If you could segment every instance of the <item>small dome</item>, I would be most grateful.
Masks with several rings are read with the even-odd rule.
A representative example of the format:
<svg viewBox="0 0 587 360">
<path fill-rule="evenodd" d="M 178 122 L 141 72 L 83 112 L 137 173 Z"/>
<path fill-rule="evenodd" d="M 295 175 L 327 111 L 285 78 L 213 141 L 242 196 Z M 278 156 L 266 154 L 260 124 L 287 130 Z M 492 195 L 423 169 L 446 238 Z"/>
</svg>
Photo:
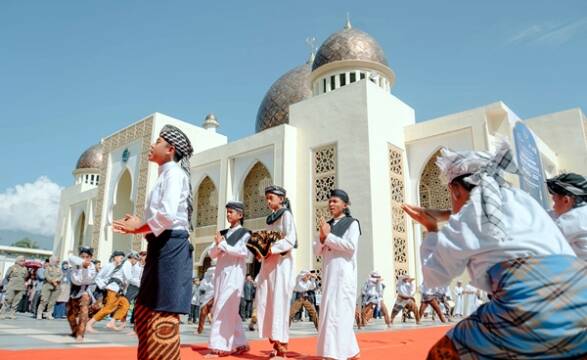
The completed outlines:
<svg viewBox="0 0 587 360">
<path fill-rule="evenodd" d="M 256 133 L 269 128 L 283 124 L 289 123 L 289 106 L 312 96 L 312 92 L 309 77 L 311 70 L 310 64 L 304 64 L 293 69 L 288 72 L 275 81 L 266 94 L 258 110 L 256 121 Z"/>
<path fill-rule="evenodd" d="M 84 151 L 81 155 L 77 162 L 76 166 L 76 170 L 83 169 L 98 169 L 101 167 L 103 159 L 103 148 L 102 144 L 96 144 Z"/>
<path fill-rule="evenodd" d="M 383 50 L 376 40 L 368 34 L 360 30 L 352 28 L 348 22 L 344 29 L 333 34 L 320 46 L 312 66 L 312 71 L 320 67 L 329 63 L 342 60 L 361 60 L 379 63 L 383 65 L 388 66 Z"/>
<path fill-rule="evenodd" d="M 215 115 L 211 113 L 209 113 L 205 118 L 203 125 L 204 128 L 207 129 L 215 129 L 219 127 L 220 125 Z"/>
</svg>

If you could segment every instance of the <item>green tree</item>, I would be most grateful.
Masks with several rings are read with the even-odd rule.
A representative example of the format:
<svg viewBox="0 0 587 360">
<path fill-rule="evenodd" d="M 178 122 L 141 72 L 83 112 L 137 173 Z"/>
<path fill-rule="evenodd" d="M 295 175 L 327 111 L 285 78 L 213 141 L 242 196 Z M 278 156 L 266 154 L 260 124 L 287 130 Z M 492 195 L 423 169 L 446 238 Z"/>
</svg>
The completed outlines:
<svg viewBox="0 0 587 360">
<path fill-rule="evenodd" d="M 19 241 L 13 242 L 11 246 L 18 247 L 26 248 L 37 249 L 39 248 L 39 246 L 36 241 L 34 241 L 27 237 L 20 239 Z"/>
</svg>

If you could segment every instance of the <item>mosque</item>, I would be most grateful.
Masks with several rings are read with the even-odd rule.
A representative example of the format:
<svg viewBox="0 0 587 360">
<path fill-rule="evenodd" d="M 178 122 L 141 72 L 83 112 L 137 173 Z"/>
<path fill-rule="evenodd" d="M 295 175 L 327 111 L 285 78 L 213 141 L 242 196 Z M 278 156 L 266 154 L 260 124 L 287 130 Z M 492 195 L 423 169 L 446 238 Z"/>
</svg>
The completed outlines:
<svg viewBox="0 0 587 360">
<path fill-rule="evenodd" d="M 194 206 L 192 241 L 194 248 L 194 274 L 201 274 L 211 264 L 207 252 L 216 231 L 226 226 L 224 204 L 230 200 L 244 201 L 246 208 L 245 226 L 253 230 L 264 229 L 267 214 L 263 189 L 274 182 L 287 188 L 296 224 L 299 246 L 295 254 L 296 269 L 320 269 L 319 259 L 314 256 L 311 243 L 316 238 L 318 218 L 327 215 L 327 198 L 330 190 L 339 186 L 350 193 L 352 214 L 361 221 L 362 235 L 358 252 L 359 282 L 375 269 L 382 274 L 390 290 L 395 288 L 396 275 L 409 274 L 421 282 L 419 250 L 423 229 L 405 216 L 400 206 L 404 202 L 439 208 L 450 208 L 448 193 L 434 162 L 442 145 L 458 150 L 492 150 L 497 136 L 511 142 L 522 173 L 508 180 L 526 190 L 547 208 L 550 202 L 543 180 L 564 170 L 587 174 L 587 117 L 577 108 L 522 120 L 508 106 L 500 102 L 416 123 L 415 110 L 391 93 L 396 78 L 379 43 L 370 35 L 354 27 L 348 21 L 343 29 L 329 36 L 307 62 L 285 73 L 268 90 L 259 107 L 254 135 L 231 142 L 218 131 L 219 120 L 210 113 L 201 126 L 159 113 L 154 113 L 102 139 L 82 153 L 73 172 L 74 183 L 62 192 L 53 252 L 63 258 L 82 245 L 95 247 L 99 260 L 106 261 L 113 250 L 138 250 L 147 246 L 140 236 L 129 236 L 112 233 L 112 221 L 128 213 L 142 214 L 147 196 L 158 175 L 157 166 L 147 161 L 149 147 L 165 124 L 172 124 L 182 129 L 190 138 L 195 150 L 191 163 Z M 250 272 L 255 273 L 259 266 L 251 256 L 249 260 Z M 390 304 L 395 291 L 387 290 L 385 297 Z"/>
</svg>

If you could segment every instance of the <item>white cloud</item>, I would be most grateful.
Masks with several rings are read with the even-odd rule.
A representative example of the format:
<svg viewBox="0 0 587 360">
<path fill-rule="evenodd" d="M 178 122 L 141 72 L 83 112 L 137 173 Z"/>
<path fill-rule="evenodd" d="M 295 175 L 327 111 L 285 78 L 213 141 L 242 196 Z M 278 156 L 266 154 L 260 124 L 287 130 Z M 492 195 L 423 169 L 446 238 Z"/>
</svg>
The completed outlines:
<svg viewBox="0 0 587 360">
<path fill-rule="evenodd" d="M 55 230 L 59 207 L 60 195 L 62 188 L 47 177 L 42 176 L 32 183 L 25 183 L 8 189 L 0 193 L 0 229 L 13 230 L 20 230 L 43 235 L 49 236 L 54 234 Z"/>
<path fill-rule="evenodd" d="M 550 22 L 532 25 L 519 31 L 506 40 L 506 44 L 510 45 L 519 44 L 536 44 L 557 45 L 561 45 L 571 40 L 576 36 L 581 34 L 587 30 L 587 17 L 585 17 L 569 22 Z"/>
</svg>

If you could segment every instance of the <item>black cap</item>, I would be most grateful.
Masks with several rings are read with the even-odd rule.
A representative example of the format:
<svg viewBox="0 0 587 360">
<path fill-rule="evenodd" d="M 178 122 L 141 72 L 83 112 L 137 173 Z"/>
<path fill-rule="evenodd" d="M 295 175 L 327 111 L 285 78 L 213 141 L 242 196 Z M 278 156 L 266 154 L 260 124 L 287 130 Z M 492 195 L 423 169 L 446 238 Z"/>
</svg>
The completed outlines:
<svg viewBox="0 0 587 360">
<path fill-rule="evenodd" d="M 286 191 L 283 187 L 276 185 L 271 185 L 267 187 L 264 189 L 265 194 L 270 193 L 280 196 L 286 196 Z"/>
<path fill-rule="evenodd" d="M 227 203 L 226 206 L 227 209 L 231 209 L 244 213 L 245 206 L 244 203 L 243 203 L 239 201 L 231 201 Z"/>
<path fill-rule="evenodd" d="M 332 189 L 330 193 L 330 197 L 335 197 L 339 198 L 344 202 L 348 204 L 350 201 L 350 199 L 348 194 L 346 191 L 339 189 Z"/>
</svg>

